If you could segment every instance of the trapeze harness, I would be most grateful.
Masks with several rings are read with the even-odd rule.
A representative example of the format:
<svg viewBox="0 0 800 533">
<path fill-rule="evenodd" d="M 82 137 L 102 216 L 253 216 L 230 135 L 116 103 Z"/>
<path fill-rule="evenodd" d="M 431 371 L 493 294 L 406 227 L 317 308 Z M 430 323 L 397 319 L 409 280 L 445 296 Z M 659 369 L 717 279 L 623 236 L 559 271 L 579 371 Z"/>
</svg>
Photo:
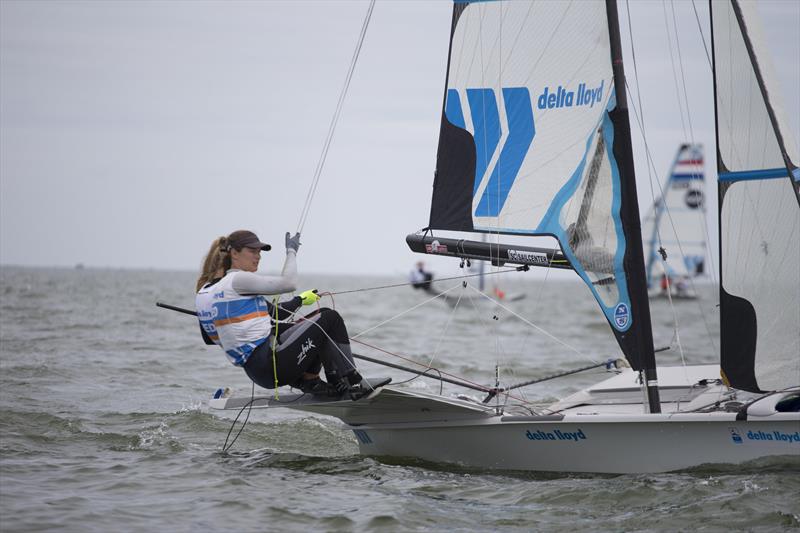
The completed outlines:
<svg viewBox="0 0 800 533">
<path fill-rule="evenodd" d="M 326 308 L 292 323 L 281 323 L 291 318 L 302 304 L 302 299 L 298 296 L 275 305 L 264 295 L 295 291 L 296 266 L 294 250 L 288 251 L 283 276 L 265 276 L 239 270 L 229 270 L 225 276 L 206 285 L 197 292 L 196 306 L 202 334 L 206 343 L 219 345 L 233 365 L 243 367 L 249 378 L 261 387 L 272 389 L 277 385 L 296 385 L 306 372 L 317 374 L 324 367 L 328 383 L 335 383 L 355 371 L 347 330 L 341 317 L 336 311 Z M 278 342 L 274 342 L 276 330 L 273 320 L 277 320 Z"/>
</svg>

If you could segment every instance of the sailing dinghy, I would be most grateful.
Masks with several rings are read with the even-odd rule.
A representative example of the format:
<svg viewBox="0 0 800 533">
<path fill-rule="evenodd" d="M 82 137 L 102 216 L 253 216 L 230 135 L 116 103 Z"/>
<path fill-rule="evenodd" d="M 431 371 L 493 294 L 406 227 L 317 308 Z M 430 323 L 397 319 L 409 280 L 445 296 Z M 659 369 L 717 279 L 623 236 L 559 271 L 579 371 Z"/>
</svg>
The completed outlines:
<svg viewBox="0 0 800 533">
<path fill-rule="evenodd" d="M 751 6 L 734 0 L 711 0 L 718 164 L 721 249 L 720 273 L 721 365 L 656 368 L 615 0 L 578 2 L 455 1 L 437 163 L 428 228 L 406 239 L 415 252 L 484 260 L 499 264 L 571 269 L 588 285 L 631 368 L 548 406 L 534 406 L 513 396 L 509 387 L 487 386 L 484 402 L 383 385 L 361 400 L 308 401 L 284 406 L 339 418 L 355 433 L 361 453 L 377 456 L 400 456 L 493 469 L 616 473 L 672 471 L 709 463 L 739 463 L 770 456 L 800 455 L 800 213 L 798 160 L 775 100 Z M 445 237 L 433 231 L 555 236 L 561 250 Z M 215 409 L 239 408 L 242 399 L 220 398 L 210 402 Z"/>
<path fill-rule="evenodd" d="M 644 218 L 642 234 L 647 243 L 645 250 L 647 284 L 650 297 L 669 297 L 675 300 L 696 299 L 697 295 L 694 285 L 694 280 L 705 273 L 707 252 L 704 165 L 702 145 L 685 144 L 680 146 L 662 190 L 663 194 L 657 200 Z"/>
</svg>

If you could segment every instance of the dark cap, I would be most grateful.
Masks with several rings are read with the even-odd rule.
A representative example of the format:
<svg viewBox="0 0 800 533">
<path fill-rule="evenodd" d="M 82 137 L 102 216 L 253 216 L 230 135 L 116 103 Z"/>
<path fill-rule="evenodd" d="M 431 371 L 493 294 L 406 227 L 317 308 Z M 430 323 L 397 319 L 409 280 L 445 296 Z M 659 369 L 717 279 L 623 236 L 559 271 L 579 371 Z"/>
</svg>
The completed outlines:
<svg viewBox="0 0 800 533">
<path fill-rule="evenodd" d="M 227 239 L 229 246 L 237 250 L 243 247 L 253 248 L 257 248 L 268 252 L 271 248 L 270 244 L 262 243 L 256 234 L 247 230 L 237 230 L 230 234 Z"/>
</svg>

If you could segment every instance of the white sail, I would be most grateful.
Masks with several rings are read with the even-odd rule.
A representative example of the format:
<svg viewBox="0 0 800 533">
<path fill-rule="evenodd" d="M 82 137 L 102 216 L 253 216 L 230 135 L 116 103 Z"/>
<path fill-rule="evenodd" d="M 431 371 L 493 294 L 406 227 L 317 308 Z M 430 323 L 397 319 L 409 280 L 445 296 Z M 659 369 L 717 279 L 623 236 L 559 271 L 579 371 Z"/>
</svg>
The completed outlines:
<svg viewBox="0 0 800 533">
<path fill-rule="evenodd" d="M 776 390 L 797 384 L 800 377 L 800 207 L 797 190 L 800 177 L 797 155 L 778 102 L 777 87 L 764 49 L 757 17 L 752 4 L 716 0 L 712 3 L 720 195 L 722 363 L 723 373 L 734 387 L 750 390 Z"/>
<path fill-rule="evenodd" d="M 623 220 L 633 199 L 623 199 L 622 173 L 615 151 L 623 136 L 617 128 L 628 128 L 627 117 L 614 124 L 615 93 L 606 2 L 596 0 L 581 2 L 477 2 L 455 6 L 444 113 L 429 227 L 439 229 L 556 236 L 568 261 L 591 289 L 616 334 L 629 331 L 636 315 L 625 270 L 627 246 Z"/>
<path fill-rule="evenodd" d="M 536 5 L 534 18 L 531 3 L 491 2 L 470 4 L 462 13 L 453 34 L 446 109 L 448 120 L 472 133 L 475 140 L 476 164 L 472 210 L 475 228 L 533 234 L 543 226 L 553 200 L 584 159 L 613 92 L 605 3 L 594 1 L 578 6 L 568 3 L 553 2 Z"/>
</svg>

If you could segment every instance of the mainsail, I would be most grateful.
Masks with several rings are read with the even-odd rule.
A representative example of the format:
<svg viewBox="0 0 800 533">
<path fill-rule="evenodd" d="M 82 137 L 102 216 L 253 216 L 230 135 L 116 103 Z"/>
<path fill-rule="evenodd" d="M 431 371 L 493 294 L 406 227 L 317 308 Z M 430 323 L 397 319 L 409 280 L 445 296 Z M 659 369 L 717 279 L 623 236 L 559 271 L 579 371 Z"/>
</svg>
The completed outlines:
<svg viewBox="0 0 800 533">
<path fill-rule="evenodd" d="M 443 230 L 553 236 L 558 240 L 564 255 L 593 293 L 633 368 L 647 371 L 649 381 L 655 381 L 651 326 L 645 286 L 640 230 L 615 2 L 598 0 L 582 2 L 455 2 L 446 85 L 429 228 Z"/>
<path fill-rule="evenodd" d="M 800 178 L 797 147 L 784 120 L 774 76 L 765 53 L 754 5 L 733 0 L 715 0 L 711 2 L 712 18 L 719 188 L 721 286 L 720 291 L 721 331 L 721 365 L 724 378 L 735 388 L 756 392 L 782 389 L 797 384 L 800 379 L 800 215 Z"/>
<path fill-rule="evenodd" d="M 706 268 L 706 223 L 704 165 L 702 145 L 683 144 L 679 147 L 665 184 L 662 193 L 644 219 L 642 233 L 645 243 L 645 253 L 647 282 L 648 288 L 658 286 L 659 280 L 665 273 L 672 279 L 698 276 L 704 273 Z M 659 250 L 663 247 L 667 258 L 663 263 Z"/>
</svg>

